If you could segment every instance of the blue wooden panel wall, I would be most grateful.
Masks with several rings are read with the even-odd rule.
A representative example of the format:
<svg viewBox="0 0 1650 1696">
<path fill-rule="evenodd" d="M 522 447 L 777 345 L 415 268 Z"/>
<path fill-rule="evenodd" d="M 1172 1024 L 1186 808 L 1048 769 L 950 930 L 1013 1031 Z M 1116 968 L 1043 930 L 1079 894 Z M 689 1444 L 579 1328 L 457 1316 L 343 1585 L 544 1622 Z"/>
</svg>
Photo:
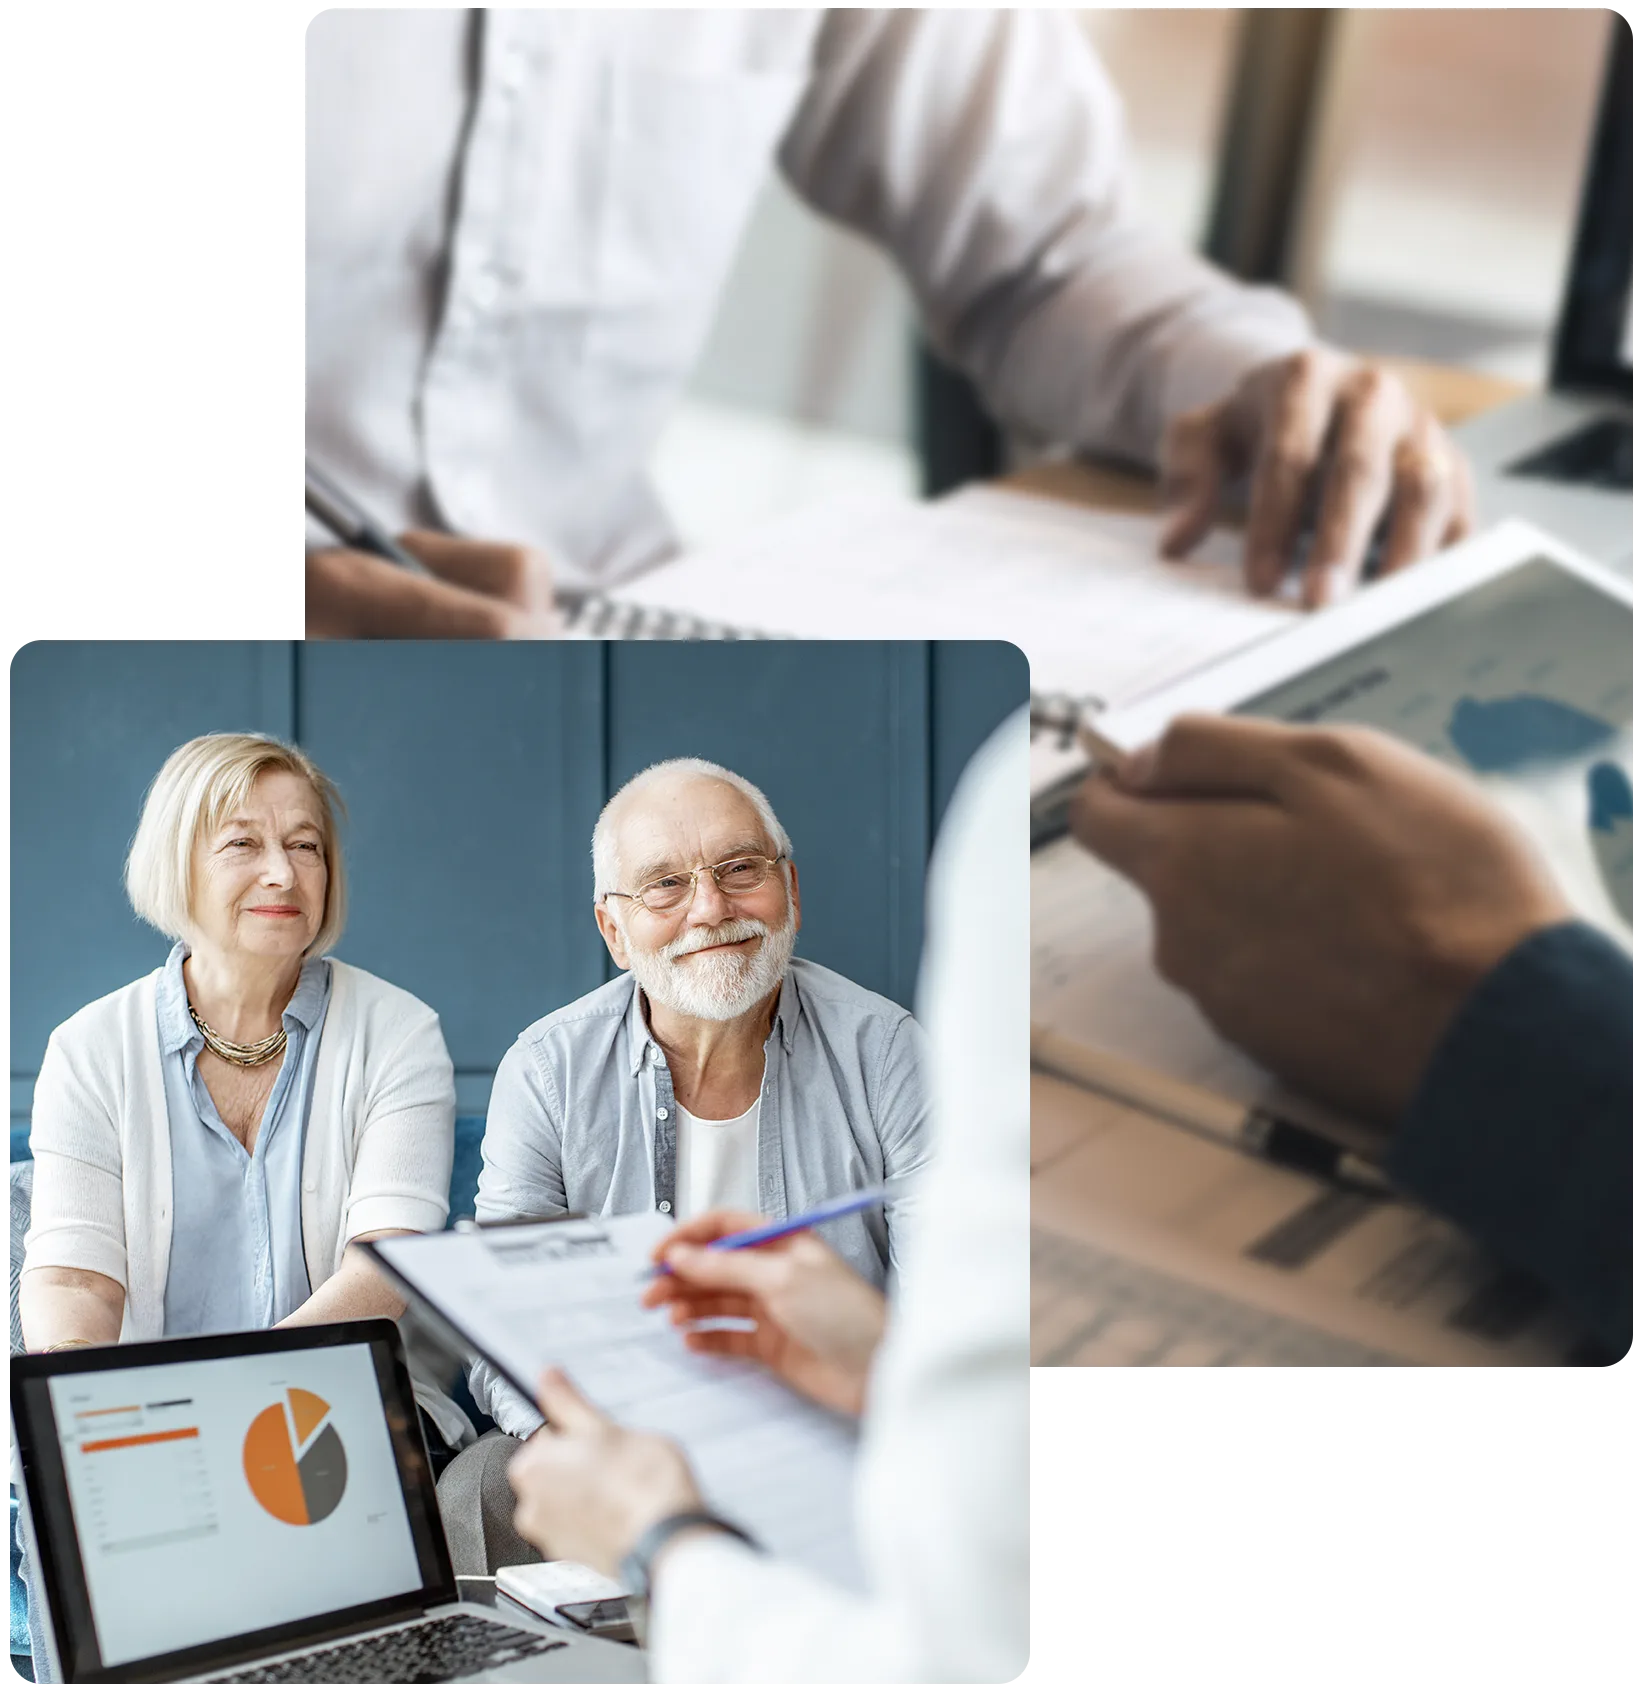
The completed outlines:
<svg viewBox="0 0 1650 1696">
<path fill-rule="evenodd" d="M 174 746 L 205 730 L 253 730 L 288 738 L 294 733 L 291 643 L 35 643 L 19 651 L 12 664 L 11 920 L 12 958 L 11 1058 L 13 1111 L 25 1110 L 49 1030 L 80 1006 L 143 974 L 165 957 L 164 941 L 130 912 L 122 882 L 125 857 L 149 782 Z"/>
<path fill-rule="evenodd" d="M 1000 643 L 484 644 L 33 644 L 13 664 L 12 1116 L 25 1116 L 48 1031 L 79 1006 L 154 967 L 167 946 L 127 908 L 119 876 L 146 785 L 173 746 L 208 729 L 258 729 L 302 742 L 346 797 L 351 913 L 340 955 L 405 987 L 438 1009 L 460 1079 L 461 1109 L 481 1111 L 497 1060 L 524 1024 L 593 987 L 612 969 L 590 916 L 588 836 L 606 794 L 653 760 L 694 753 L 734 767 L 765 789 L 794 840 L 805 902 L 801 952 L 909 1005 L 920 951 L 924 865 L 946 801 L 971 751 L 1027 694 L 1026 664 L 1016 649 Z"/>
<path fill-rule="evenodd" d="M 923 876 L 932 828 L 928 759 L 928 652 L 925 644 L 727 644 L 713 665 L 697 644 L 629 644 L 614 649 L 611 665 L 607 777 L 609 794 L 643 767 L 663 759 L 695 754 L 735 769 L 762 788 L 792 840 L 803 904 L 797 951 L 909 1006 L 921 937 Z"/>
<path fill-rule="evenodd" d="M 351 915 L 339 954 L 407 989 L 437 1009 L 460 1082 L 461 1105 L 483 1110 L 493 1068 L 521 1028 L 601 982 L 607 956 L 590 913 L 588 863 L 589 831 L 604 798 L 601 741 L 604 656 L 600 645 L 350 643 L 304 645 L 299 656 L 300 737 L 318 762 L 337 782 L 350 808 Z"/>
</svg>

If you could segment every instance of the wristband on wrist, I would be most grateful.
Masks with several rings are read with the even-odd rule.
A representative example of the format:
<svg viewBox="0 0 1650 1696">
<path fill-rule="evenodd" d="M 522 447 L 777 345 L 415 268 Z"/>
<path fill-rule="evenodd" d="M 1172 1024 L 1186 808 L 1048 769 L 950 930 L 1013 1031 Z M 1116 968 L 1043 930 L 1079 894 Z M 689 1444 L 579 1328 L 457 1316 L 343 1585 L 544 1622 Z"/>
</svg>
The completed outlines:
<svg viewBox="0 0 1650 1696">
<path fill-rule="evenodd" d="M 50 1353 L 63 1351 L 76 1348 L 97 1346 L 91 1340 L 79 1337 L 74 1337 L 61 1340 L 44 1348 L 40 1352 Z"/>
<path fill-rule="evenodd" d="M 737 1526 L 705 1510 L 695 1509 L 670 1515 L 656 1522 L 645 1531 L 621 1564 L 619 1576 L 631 1596 L 650 1597 L 653 1566 L 668 1543 L 685 1530 L 697 1528 L 715 1530 L 735 1538 L 754 1549 L 760 1548 L 753 1537 Z"/>
</svg>

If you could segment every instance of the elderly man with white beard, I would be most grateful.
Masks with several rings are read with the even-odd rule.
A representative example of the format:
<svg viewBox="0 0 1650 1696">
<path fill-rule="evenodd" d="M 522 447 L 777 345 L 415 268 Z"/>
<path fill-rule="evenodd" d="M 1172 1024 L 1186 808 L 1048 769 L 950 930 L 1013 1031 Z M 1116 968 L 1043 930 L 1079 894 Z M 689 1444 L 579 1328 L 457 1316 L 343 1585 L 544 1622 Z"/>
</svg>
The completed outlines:
<svg viewBox="0 0 1650 1696">
<path fill-rule="evenodd" d="M 653 1211 L 683 1219 L 723 1206 L 783 1218 L 866 1186 L 903 1184 L 928 1162 L 929 1130 L 917 1026 L 907 1011 L 822 966 L 792 956 L 801 914 L 799 878 L 788 837 L 760 789 L 734 772 L 700 759 L 679 759 L 648 768 L 618 790 L 601 813 L 592 838 L 595 920 L 622 975 L 527 1028 L 504 1057 L 490 1097 L 476 1215 L 482 1223 L 574 1213 L 619 1214 Z M 541 1413 L 482 1362 L 470 1374 L 472 1392 L 508 1437 L 484 1439 L 450 1466 L 440 1493 L 456 1570 L 475 1573 L 541 1557 L 513 1533 L 504 1467 L 516 1443 L 543 1424 Z M 818 1227 L 818 1233 L 863 1276 L 881 1287 L 896 1268 L 906 1208 L 897 1197 L 882 1207 Z"/>
</svg>

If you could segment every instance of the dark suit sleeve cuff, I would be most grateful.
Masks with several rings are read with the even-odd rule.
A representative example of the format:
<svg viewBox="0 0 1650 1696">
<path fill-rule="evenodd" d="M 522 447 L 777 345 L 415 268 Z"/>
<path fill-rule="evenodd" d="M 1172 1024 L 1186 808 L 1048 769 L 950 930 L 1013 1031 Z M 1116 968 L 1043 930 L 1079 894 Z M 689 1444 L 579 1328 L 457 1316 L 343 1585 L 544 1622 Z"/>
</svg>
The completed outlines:
<svg viewBox="0 0 1650 1696">
<path fill-rule="evenodd" d="M 1538 931 L 1513 950 L 1477 988 L 1441 1041 L 1389 1150 L 1386 1167 L 1398 1187 L 1461 1226 L 1499 1257 L 1536 1275 L 1617 1357 L 1631 1342 L 1632 963 L 1629 957 L 1602 934 L 1578 922 Z"/>
</svg>

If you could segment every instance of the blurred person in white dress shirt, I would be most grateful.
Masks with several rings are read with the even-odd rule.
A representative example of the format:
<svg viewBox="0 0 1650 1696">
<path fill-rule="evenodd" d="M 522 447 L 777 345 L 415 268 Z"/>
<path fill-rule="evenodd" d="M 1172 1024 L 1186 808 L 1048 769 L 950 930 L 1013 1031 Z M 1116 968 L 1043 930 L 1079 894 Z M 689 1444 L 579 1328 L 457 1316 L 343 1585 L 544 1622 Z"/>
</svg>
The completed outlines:
<svg viewBox="0 0 1650 1696">
<path fill-rule="evenodd" d="M 692 1249 L 747 1216 L 722 1213 L 691 1222 L 659 1246 L 673 1268 L 643 1294 L 686 1328 L 711 1315 L 742 1315 L 755 1329 L 684 1331 L 694 1349 L 755 1357 L 800 1392 L 843 1413 L 863 1416 L 853 1511 L 864 1589 L 851 1593 L 713 1526 L 689 1525 L 661 1541 L 648 1535 L 667 1519 L 703 1508 L 690 1466 L 668 1439 L 611 1424 L 566 1378 L 549 1375 L 539 1388 L 548 1424 L 511 1463 L 519 1531 L 552 1558 L 574 1558 L 616 1576 L 632 1552 L 645 1547 L 653 1676 L 662 1680 L 1007 1680 L 1027 1664 L 1029 1605 L 1029 1159 L 1027 861 L 1024 841 L 1027 723 L 1019 713 L 979 753 L 956 793 L 935 858 L 919 1001 L 932 1041 L 936 1157 L 921 1185 L 909 1261 L 893 1305 L 809 1233 L 735 1255 Z"/>
<path fill-rule="evenodd" d="M 1241 286 L 1154 229 L 1133 188 L 1122 105 L 1073 16 L 1057 11 L 760 10 L 333 10 L 308 31 L 307 452 L 406 539 L 435 575 L 425 579 L 311 533 L 305 557 L 310 635 L 510 635 L 553 631 L 552 587 L 610 586 L 665 560 L 675 544 L 645 472 L 652 446 L 696 359 L 763 174 L 772 161 L 808 205 L 887 250 L 910 285 L 928 340 L 976 383 L 999 421 L 1048 442 L 1127 458 L 1162 474 L 1168 554 L 1196 545 L 1233 478 L 1250 477 L 1244 575 L 1256 594 L 1278 589 L 1323 492 L 1303 577 L 1309 604 L 1352 583 L 1384 515 L 1379 568 L 1396 570 L 1470 526 L 1470 478 L 1437 419 L 1388 373 L 1317 343 L 1300 307 L 1276 290 Z"/>
</svg>

